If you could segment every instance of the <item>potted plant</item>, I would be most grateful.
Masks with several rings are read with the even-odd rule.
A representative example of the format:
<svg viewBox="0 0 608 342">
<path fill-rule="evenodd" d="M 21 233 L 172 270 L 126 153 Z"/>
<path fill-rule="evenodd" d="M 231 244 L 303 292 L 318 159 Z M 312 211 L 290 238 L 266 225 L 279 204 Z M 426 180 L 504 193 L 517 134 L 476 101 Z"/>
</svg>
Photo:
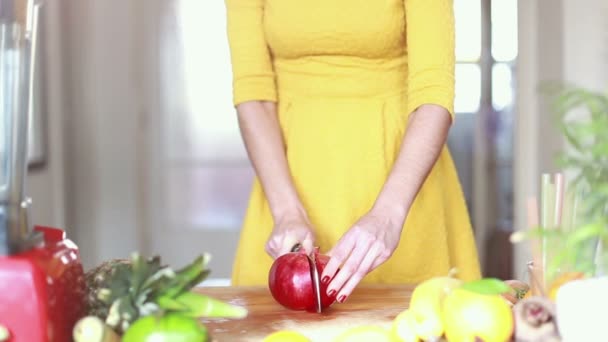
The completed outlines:
<svg viewBox="0 0 608 342">
<path fill-rule="evenodd" d="M 570 85 L 568 86 L 555 86 L 546 88 L 551 100 L 553 110 L 557 116 L 559 125 L 567 143 L 566 149 L 558 158 L 559 165 L 572 172 L 573 179 L 570 188 L 574 212 L 570 227 L 561 227 L 561 238 L 565 244 L 554 260 L 551 270 L 556 271 L 560 265 L 566 263 L 576 271 L 582 272 L 591 277 L 600 277 L 606 274 L 608 263 L 608 205 L 608 94 L 597 92 L 580 87 Z"/>
<path fill-rule="evenodd" d="M 549 175 L 543 175 L 542 182 L 539 221 L 529 223 L 536 226 L 524 233 L 518 232 L 513 241 L 527 239 L 540 244 L 540 255 L 535 262 L 540 265 L 541 273 L 531 274 L 531 278 L 540 278 L 540 294 L 554 301 L 560 334 L 564 341 L 583 340 L 608 340 L 608 332 L 599 321 L 608 313 L 608 218 L 608 95 L 573 85 L 560 86 L 550 85 L 545 88 L 567 146 L 558 159 L 558 163 L 572 178 L 567 184 L 559 174 L 553 184 Z M 533 204 L 529 208 L 529 213 L 537 209 Z"/>
</svg>

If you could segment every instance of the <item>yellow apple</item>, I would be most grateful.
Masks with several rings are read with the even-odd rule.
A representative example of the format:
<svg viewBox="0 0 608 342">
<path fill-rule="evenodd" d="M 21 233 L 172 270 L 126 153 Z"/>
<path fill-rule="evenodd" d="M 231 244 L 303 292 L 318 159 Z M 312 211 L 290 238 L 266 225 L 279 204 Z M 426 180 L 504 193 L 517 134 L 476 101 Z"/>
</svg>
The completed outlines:
<svg viewBox="0 0 608 342">
<path fill-rule="evenodd" d="M 445 332 L 446 338 L 450 341 L 469 342 L 473 342 L 479 339 L 485 342 L 505 342 L 510 341 L 513 333 L 514 325 L 514 320 L 512 310 L 502 297 L 498 294 L 479 293 L 465 288 L 456 288 L 445 299 L 443 306 L 443 318 L 445 326 Z"/>
<path fill-rule="evenodd" d="M 351 328 L 347 330 L 335 338 L 333 342 L 367 342 L 371 341 L 378 342 L 398 342 L 395 336 L 393 336 L 389 330 L 376 326 L 356 326 L 358 327 Z"/>
<path fill-rule="evenodd" d="M 402 342 L 419 342 L 420 340 L 417 335 L 415 318 L 410 310 L 404 310 L 393 320 L 392 329 L 391 331 L 396 340 Z"/>
<path fill-rule="evenodd" d="M 457 288 L 463 284 L 462 280 L 449 276 L 437 277 L 429 279 L 419 284 L 413 291 L 409 306 L 409 310 L 415 322 L 416 332 L 418 337 L 423 340 L 427 340 L 439 337 L 444 334 L 444 323 L 442 320 L 442 304 L 447 295 L 454 289 Z"/>
</svg>

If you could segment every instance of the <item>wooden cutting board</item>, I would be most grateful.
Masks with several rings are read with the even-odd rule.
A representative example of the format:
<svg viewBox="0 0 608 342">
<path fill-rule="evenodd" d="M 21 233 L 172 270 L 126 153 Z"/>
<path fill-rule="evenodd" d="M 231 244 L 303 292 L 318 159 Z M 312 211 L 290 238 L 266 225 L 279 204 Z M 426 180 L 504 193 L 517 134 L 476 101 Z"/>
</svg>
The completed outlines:
<svg viewBox="0 0 608 342">
<path fill-rule="evenodd" d="M 345 330 L 355 326 L 370 325 L 389 327 L 395 316 L 407 308 L 414 285 L 393 286 L 381 285 L 360 285 L 344 304 L 335 304 L 321 314 L 288 310 L 276 303 L 266 287 L 208 287 L 194 289 L 196 291 L 230 303 L 246 307 L 249 311 L 248 317 L 240 320 L 210 319 L 204 319 L 203 323 L 208 327 L 214 341 L 221 342 L 254 341 L 261 341 L 264 337 L 277 330 L 293 330 L 302 333 L 312 341 L 316 342 L 330 341 Z"/>
</svg>

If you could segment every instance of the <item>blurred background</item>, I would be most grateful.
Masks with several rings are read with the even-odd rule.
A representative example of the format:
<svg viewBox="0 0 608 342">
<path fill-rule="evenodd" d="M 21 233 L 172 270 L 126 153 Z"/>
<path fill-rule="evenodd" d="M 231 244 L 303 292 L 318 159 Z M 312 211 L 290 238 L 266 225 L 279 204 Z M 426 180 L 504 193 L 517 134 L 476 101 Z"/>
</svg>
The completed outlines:
<svg viewBox="0 0 608 342">
<path fill-rule="evenodd" d="M 180 267 L 204 251 L 213 254 L 211 280 L 215 284 L 227 284 L 253 173 L 242 143 L 232 102 L 230 57 L 226 38 L 225 8 L 223 0 L 49 0 L 41 13 L 41 34 L 35 119 L 32 128 L 32 163 L 29 173 L 28 194 L 33 198 L 32 223 L 65 228 L 72 239 L 79 245 L 86 269 L 110 258 L 127 257 L 135 250 L 147 255 L 159 254 L 169 263 Z M 538 192 L 540 173 L 554 171 L 554 155 L 564 144 L 538 87 L 540 82 L 551 80 L 566 81 L 601 91 L 608 85 L 608 1 L 599 0 L 454 0 L 456 23 L 456 122 L 448 140 L 462 181 L 486 275 L 508 278 L 521 276 L 530 255 L 525 245 L 514 249 L 507 239 L 510 233 L 525 226 L 525 197 Z"/>
</svg>

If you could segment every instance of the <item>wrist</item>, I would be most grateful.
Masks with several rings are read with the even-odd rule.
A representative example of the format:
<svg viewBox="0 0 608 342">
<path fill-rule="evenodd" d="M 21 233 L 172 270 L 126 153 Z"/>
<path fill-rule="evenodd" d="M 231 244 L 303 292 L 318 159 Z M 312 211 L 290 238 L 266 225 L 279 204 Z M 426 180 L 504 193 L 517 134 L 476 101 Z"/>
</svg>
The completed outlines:
<svg viewBox="0 0 608 342">
<path fill-rule="evenodd" d="M 403 226 L 409 210 L 410 205 L 405 201 L 397 196 L 392 196 L 387 194 L 383 194 L 378 197 L 371 210 L 373 214 L 389 219 L 392 222 L 399 226 Z"/>
<path fill-rule="evenodd" d="M 302 220 L 308 222 L 306 211 L 303 206 L 299 201 L 285 202 L 287 201 L 278 203 L 271 207 L 271 214 L 275 223 L 285 220 L 293 219 Z"/>
</svg>

